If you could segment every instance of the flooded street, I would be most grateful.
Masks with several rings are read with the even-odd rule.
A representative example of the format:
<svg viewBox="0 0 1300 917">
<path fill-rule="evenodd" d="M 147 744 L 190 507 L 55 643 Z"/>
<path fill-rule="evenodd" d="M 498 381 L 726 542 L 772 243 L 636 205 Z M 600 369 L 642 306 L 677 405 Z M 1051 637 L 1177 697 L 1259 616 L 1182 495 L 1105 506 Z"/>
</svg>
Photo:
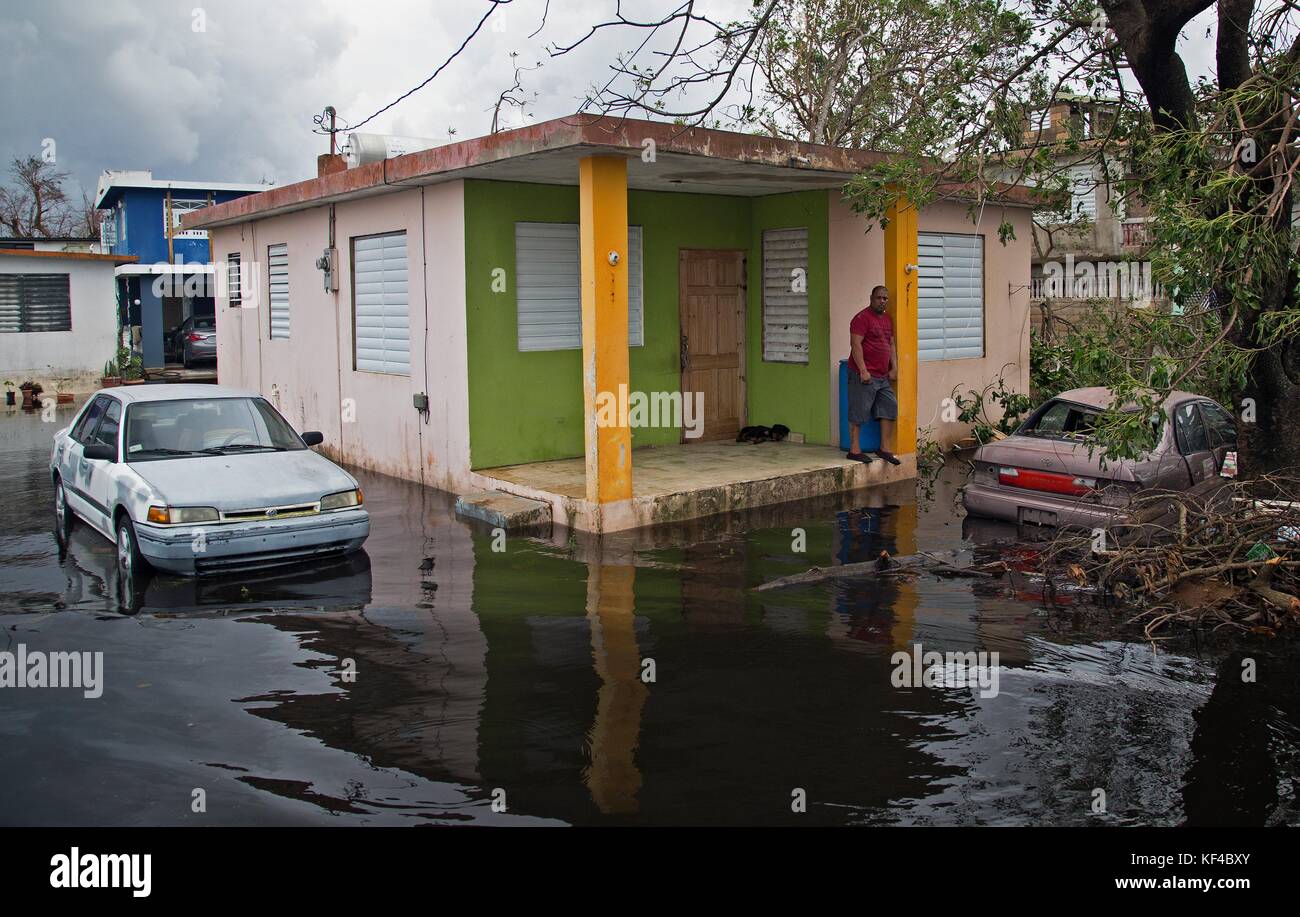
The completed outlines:
<svg viewBox="0 0 1300 917">
<path fill-rule="evenodd" d="M 998 581 L 932 575 L 835 580 L 758 593 L 752 587 L 802 570 L 895 555 L 973 548 L 952 505 L 961 469 L 948 467 L 932 502 L 918 507 L 911 485 L 613 537 L 495 538 L 488 527 L 455 518 L 451 496 L 358 470 L 373 524 L 364 553 L 337 565 L 200 581 L 158 576 L 135 585 L 124 609 L 111 544 L 78 522 L 66 554 L 55 540 L 47 463 L 50 437 L 76 410 L 69 404 L 52 425 L 35 414 L 0 413 L 0 456 L 10 484 L 0 518 L 0 650 L 103 652 L 103 696 L 89 699 L 76 689 L 11 688 L 0 691 L 0 817 L 4 824 L 712 824 L 1137 825 L 1300 823 L 1300 655 L 1288 643 L 1171 642 L 1158 648 L 1117 635 L 1122 616 L 1063 607 L 1050 611 Z M 895 686 L 894 654 L 917 645 L 927 651 L 998 653 L 996 695 L 966 686 Z M 1254 684 L 1240 679 L 1246 656 L 1257 664 Z M 194 812 L 195 790 L 203 790 L 207 811 Z"/>
</svg>

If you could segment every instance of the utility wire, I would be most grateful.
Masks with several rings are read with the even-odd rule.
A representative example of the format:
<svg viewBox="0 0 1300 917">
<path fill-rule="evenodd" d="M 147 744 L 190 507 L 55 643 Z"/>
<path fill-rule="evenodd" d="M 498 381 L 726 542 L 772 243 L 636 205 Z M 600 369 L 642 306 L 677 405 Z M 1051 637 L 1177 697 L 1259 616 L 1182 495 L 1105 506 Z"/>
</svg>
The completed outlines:
<svg viewBox="0 0 1300 917">
<path fill-rule="evenodd" d="M 357 130 L 375 118 L 389 110 L 433 81 L 466 47 L 482 28 L 498 6 L 505 6 L 514 0 L 489 0 L 490 6 L 478 23 L 455 51 L 425 80 L 380 109 L 361 121 L 348 127 L 331 129 L 323 128 L 322 133 L 335 133 L 345 130 Z"/>
</svg>

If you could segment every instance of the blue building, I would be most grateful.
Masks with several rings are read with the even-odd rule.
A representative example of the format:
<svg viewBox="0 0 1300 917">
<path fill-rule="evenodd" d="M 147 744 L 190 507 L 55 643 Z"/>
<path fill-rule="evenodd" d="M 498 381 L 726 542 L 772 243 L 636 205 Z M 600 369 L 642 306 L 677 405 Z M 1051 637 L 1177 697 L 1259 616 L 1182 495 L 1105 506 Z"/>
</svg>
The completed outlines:
<svg viewBox="0 0 1300 917">
<path fill-rule="evenodd" d="M 155 180 L 150 171 L 106 170 L 99 179 L 95 207 L 107 212 L 101 225 L 105 253 L 136 256 L 139 262 L 120 266 L 116 272 L 119 313 L 122 327 L 131 329 L 132 348 L 141 353 L 145 368 L 162 368 L 170 355 L 164 345 L 170 333 L 191 315 L 214 315 L 213 276 L 207 230 L 181 229 L 181 217 L 195 210 L 268 189 L 266 184 Z"/>
</svg>

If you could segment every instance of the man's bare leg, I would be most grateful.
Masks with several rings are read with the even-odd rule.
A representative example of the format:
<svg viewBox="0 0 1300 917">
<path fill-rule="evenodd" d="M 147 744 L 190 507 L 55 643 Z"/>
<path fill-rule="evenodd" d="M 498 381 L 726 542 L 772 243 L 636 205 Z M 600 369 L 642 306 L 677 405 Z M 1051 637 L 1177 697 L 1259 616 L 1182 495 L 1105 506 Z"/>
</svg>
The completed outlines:
<svg viewBox="0 0 1300 917">
<path fill-rule="evenodd" d="M 850 434 L 850 442 L 849 453 L 860 453 L 860 436 L 859 438 L 860 425 L 850 422 L 849 426 Z"/>
<path fill-rule="evenodd" d="M 880 443 L 875 453 L 883 458 L 891 464 L 898 465 L 899 461 L 888 448 L 891 443 L 895 421 L 884 419 L 878 421 L 880 428 Z"/>
</svg>

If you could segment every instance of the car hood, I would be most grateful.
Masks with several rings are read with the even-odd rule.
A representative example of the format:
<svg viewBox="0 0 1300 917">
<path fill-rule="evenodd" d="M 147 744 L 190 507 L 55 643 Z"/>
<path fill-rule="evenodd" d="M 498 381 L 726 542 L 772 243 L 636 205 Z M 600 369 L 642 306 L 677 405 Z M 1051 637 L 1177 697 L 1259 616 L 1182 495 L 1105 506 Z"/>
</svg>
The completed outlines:
<svg viewBox="0 0 1300 917">
<path fill-rule="evenodd" d="M 974 460 L 978 462 L 1056 472 L 1099 479 L 1133 481 L 1133 464 L 1131 460 L 1108 461 L 1103 470 L 1099 451 L 1094 451 L 1090 455 L 1088 445 L 1066 439 L 1013 435 L 1001 440 L 983 445 L 976 452 Z"/>
<path fill-rule="evenodd" d="M 287 451 L 179 458 L 132 463 L 132 469 L 157 491 L 157 495 L 171 506 L 211 506 L 226 511 L 313 502 L 326 494 L 357 487 L 355 480 L 331 461 L 309 449 Z"/>
</svg>

